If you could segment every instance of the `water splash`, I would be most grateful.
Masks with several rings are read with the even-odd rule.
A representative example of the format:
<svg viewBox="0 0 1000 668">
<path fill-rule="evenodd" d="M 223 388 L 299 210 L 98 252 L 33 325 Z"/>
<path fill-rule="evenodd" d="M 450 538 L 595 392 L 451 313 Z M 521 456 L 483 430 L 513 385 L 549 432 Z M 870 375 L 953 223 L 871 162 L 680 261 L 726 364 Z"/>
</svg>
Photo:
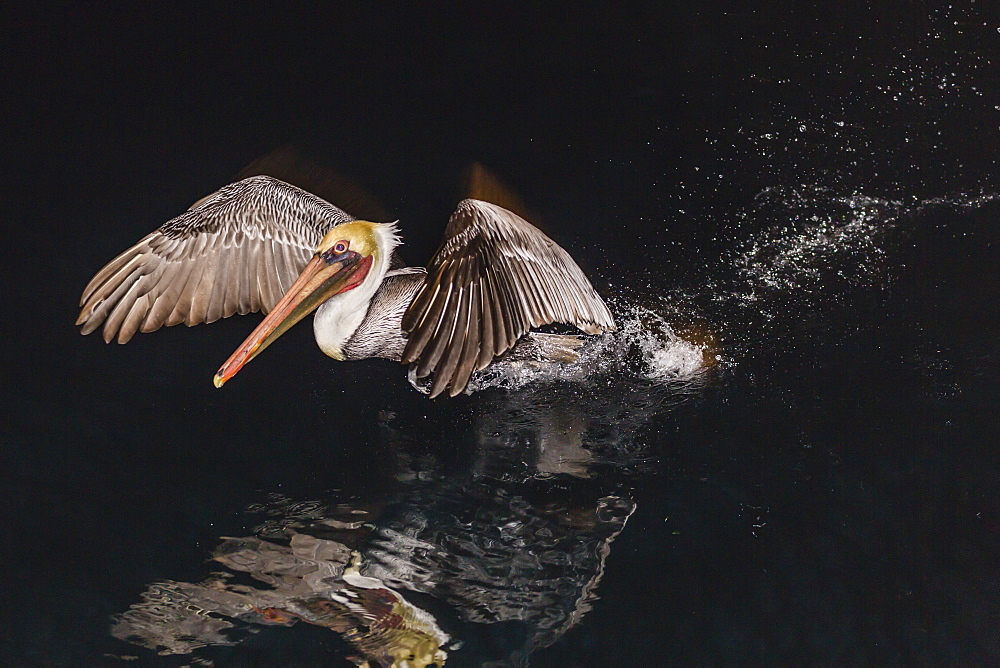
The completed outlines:
<svg viewBox="0 0 1000 668">
<path fill-rule="evenodd" d="M 473 376 L 470 387 L 473 392 L 490 388 L 517 389 L 533 384 L 568 382 L 595 384 L 612 377 L 658 384 L 691 382 L 717 361 L 715 353 L 706 345 L 685 340 L 673 329 L 664 316 L 648 308 L 620 300 L 611 304 L 619 329 L 589 340 L 581 349 L 578 360 L 569 364 L 554 364 L 520 360 L 514 361 L 501 360 Z"/>
<path fill-rule="evenodd" d="M 768 188 L 760 193 L 748 215 L 763 232 L 734 244 L 723 256 L 714 278 L 706 284 L 711 293 L 694 300 L 705 304 L 710 318 L 726 323 L 727 340 L 749 340 L 793 327 L 799 323 L 821 317 L 836 305 L 848 303 L 860 293 L 878 293 L 889 283 L 891 264 L 888 260 L 887 238 L 906 210 L 902 202 L 856 194 L 845 195 L 817 186 L 801 186 L 793 188 Z"/>
<path fill-rule="evenodd" d="M 763 231 L 732 244 L 694 289 L 650 286 L 647 294 L 610 300 L 619 330 L 587 341 L 575 363 L 561 365 L 520 360 L 502 360 L 472 377 L 470 392 L 496 387 L 515 391 L 529 385 L 568 382 L 594 387 L 612 379 L 685 389 L 702 381 L 707 370 L 717 365 L 727 368 L 764 343 L 833 319 L 838 309 L 856 309 L 860 303 L 878 299 L 892 283 L 896 269 L 894 254 L 912 231 L 928 218 L 924 214 L 944 208 L 971 210 L 998 199 L 1000 195 L 980 191 L 907 202 L 812 185 L 769 188 L 760 192 L 744 215 L 748 226 Z"/>
<path fill-rule="evenodd" d="M 666 305 L 654 309 L 675 326 L 693 319 L 712 323 L 714 356 L 727 367 L 781 338 L 835 322 L 861 326 L 868 308 L 874 308 L 887 296 L 902 268 L 899 258 L 909 242 L 928 225 L 943 225 L 940 210 L 970 211 L 1000 199 L 1000 195 L 984 191 L 960 192 L 941 197 L 903 201 L 815 185 L 764 188 L 755 198 L 752 206 L 736 215 L 736 228 L 760 230 L 747 237 L 731 241 L 715 262 L 706 264 L 706 271 L 674 290 L 666 286 L 649 286 L 650 293 L 669 295 Z"/>
<path fill-rule="evenodd" d="M 770 298 L 783 303 L 786 295 L 816 306 L 815 296 L 836 300 L 852 289 L 880 289 L 891 281 L 892 253 L 912 230 L 921 224 L 923 214 L 942 208 L 961 210 L 974 209 L 996 199 L 999 195 L 983 193 L 962 193 L 907 203 L 854 193 L 843 195 L 819 186 L 802 186 L 794 188 L 769 188 L 757 195 L 752 215 L 765 224 L 763 232 L 737 244 L 724 258 L 720 273 L 734 288 L 728 291 L 719 283 L 712 284 L 718 291 L 716 302 L 731 298 L 745 306 L 760 304 Z"/>
</svg>

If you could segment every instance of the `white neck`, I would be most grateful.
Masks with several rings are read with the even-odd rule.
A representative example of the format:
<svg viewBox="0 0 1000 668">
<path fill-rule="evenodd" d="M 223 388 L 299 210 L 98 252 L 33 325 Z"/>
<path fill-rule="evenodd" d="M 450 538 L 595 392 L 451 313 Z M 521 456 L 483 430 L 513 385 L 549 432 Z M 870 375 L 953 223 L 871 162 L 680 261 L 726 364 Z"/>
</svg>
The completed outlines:
<svg viewBox="0 0 1000 668">
<path fill-rule="evenodd" d="M 370 303 L 389 269 L 392 253 L 400 242 L 394 222 L 376 226 L 376 243 L 378 249 L 373 258 L 373 265 L 365 279 L 355 288 L 333 296 L 321 305 L 316 312 L 313 322 L 315 339 L 321 350 L 327 355 L 338 360 L 344 361 L 343 347 L 361 324 L 365 317 Z"/>
</svg>

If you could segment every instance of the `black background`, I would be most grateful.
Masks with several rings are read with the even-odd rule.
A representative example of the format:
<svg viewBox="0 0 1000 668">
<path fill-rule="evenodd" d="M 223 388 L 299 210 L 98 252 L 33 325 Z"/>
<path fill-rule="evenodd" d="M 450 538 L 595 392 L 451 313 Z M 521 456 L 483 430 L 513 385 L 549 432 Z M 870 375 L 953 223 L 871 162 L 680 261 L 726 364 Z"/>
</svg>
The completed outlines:
<svg viewBox="0 0 1000 668">
<path fill-rule="evenodd" d="M 770 227 L 773 218 L 741 215 L 764 188 L 809 183 L 910 203 L 958 193 L 996 193 L 995 159 L 1000 150 L 997 22 L 981 8 L 948 11 L 925 3 L 779 3 L 755 11 L 738 2 L 600 4 L 348 4 L 284 7 L 185 5 L 157 12 L 141 6 L 9 5 L 3 10 L 5 403 L 3 425 L 6 567 L 2 657 L 14 663 L 93 665 L 107 652 L 140 652 L 106 639 L 107 617 L 128 607 L 149 581 L 199 577 L 216 535 L 243 530 L 239 511 L 263 489 L 307 496 L 335 488 L 363 489 L 375 466 L 364 459 L 378 409 L 462 426 L 475 405 L 427 401 L 407 387 L 400 367 L 379 362 L 337 365 L 316 351 L 307 327 L 294 330 L 219 393 L 209 379 L 257 317 L 140 336 L 124 348 L 79 336 L 73 326 L 80 290 L 104 262 L 274 148 L 289 144 L 362 183 L 401 221 L 408 260 L 424 262 L 459 197 L 462 171 L 475 159 L 501 174 L 608 295 L 659 293 L 700 284 L 729 245 Z M 536 661 L 539 665 L 798 661 L 972 663 L 997 659 L 996 441 L 997 205 L 986 202 L 970 211 L 934 210 L 894 254 L 894 292 L 873 311 L 854 312 L 782 357 L 771 350 L 747 361 L 698 405 L 663 418 L 649 436 L 664 462 L 634 484 L 640 509 L 616 548 L 592 616 Z M 925 399 L 911 351 L 949 341 L 959 399 Z M 764 543 L 739 528 L 750 502 L 771 508 L 783 520 Z M 274 633 L 236 661 L 276 662 L 294 643 Z M 805 434 L 827 455 L 816 460 L 789 448 Z M 329 658 L 317 633 L 302 665 Z M 659 525 L 680 512 L 683 546 Z M 773 127 L 784 133 L 775 146 L 747 141 Z M 853 338 L 841 333 L 876 316 L 881 324 Z"/>
</svg>

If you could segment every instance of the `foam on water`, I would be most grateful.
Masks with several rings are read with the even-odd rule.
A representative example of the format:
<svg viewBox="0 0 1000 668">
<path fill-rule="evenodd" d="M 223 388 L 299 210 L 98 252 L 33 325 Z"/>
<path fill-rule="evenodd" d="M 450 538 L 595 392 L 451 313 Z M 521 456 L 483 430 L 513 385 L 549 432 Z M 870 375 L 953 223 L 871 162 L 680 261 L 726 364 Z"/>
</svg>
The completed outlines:
<svg viewBox="0 0 1000 668">
<path fill-rule="evenodd" d="M 474 375 L 469 387 L 474 391 L 492 388 L 517 389 L 533 383 L 563 382 L 594 383 L 612 376 L 659 383 L 691 380 L 716 362 L 716 354 L 705 346 L 688 341 L 678 335 L 664 317 L 650 309 L 632 304 L 619 302 L 612 304 L 619 330 L 590 339 L 581 349 L 579 357 L 574 363 L 564 365 L 518 361 L 501 360 L 485 370 Z"/>
</svg>

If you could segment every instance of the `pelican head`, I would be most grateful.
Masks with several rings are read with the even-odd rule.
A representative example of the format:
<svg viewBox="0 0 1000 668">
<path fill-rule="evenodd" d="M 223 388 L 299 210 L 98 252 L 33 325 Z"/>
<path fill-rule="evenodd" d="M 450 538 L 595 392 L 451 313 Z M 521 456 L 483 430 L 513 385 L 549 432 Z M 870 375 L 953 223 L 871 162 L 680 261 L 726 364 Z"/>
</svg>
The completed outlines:
<svg viewBox="0 0 1000 668">
<path fill-rule="evenodd" d="M 366 294 L 359 296 L 367 303 L 384 278 L 392 251 L 398 243 L 394 223 L 376 223 L 365 221 L 354 221 L 333 227 L 321 240 L 313 256 L 294 283 L 252 333 L 220 368 L 214 378 L 215 387 L 220 387 L 233 376 L 247 363 L 290 328 L 325 302 L 338 295 L 357 290 Z"/>
</svg>

